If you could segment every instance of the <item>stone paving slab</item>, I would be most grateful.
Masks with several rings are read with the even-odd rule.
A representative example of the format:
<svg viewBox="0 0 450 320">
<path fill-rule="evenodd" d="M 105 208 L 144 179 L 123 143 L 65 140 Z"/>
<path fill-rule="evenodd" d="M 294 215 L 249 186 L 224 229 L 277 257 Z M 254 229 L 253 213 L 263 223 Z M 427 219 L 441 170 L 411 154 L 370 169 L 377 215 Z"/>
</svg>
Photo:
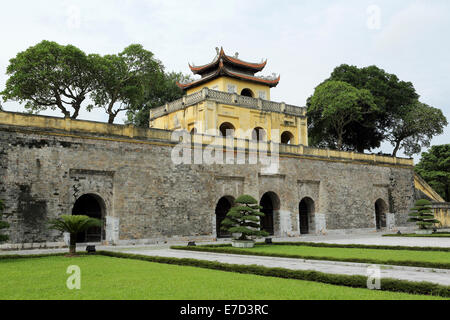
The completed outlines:
<svg viewBox="0 0 450 320">
<path fill-rule="evenodd" d="M 187 258 L 211 261 L 215 261 L 223 263 L 247 265 L 257 265 L 269 267 L 276 267 L 297 270 L 313 270 L 333 274 L 356 275 L 367 276 L 367 268 L 371 264 L 312 260 L 272 257 L 254 256 L 212 253 L 175 250 L 171 249 L 147 250 L 142 249 L 140 250 L 120 250 L 128 253 L 162 257 L 183 258 Z M 381 277 L 406 280 L 418 282 L 425 281 L 445 285 L 450 285 L 450 270 L 413 267 L 393 266 L 382 265 L 381 268 Z"/>
</svg>

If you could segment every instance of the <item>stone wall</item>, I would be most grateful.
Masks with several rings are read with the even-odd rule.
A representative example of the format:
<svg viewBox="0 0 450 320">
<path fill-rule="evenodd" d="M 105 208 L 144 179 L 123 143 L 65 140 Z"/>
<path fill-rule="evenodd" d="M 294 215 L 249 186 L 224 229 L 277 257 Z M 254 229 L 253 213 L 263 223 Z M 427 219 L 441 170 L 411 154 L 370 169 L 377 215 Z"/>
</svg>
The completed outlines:
<svg viewBox="0 0 450 320">
<path fill-rule="evenodd" d="M 375 231 L 375 200 L 382 198 L 389 207 L 389 221 L 395 221 L 395 227 L 407 225 L 406 221 L 409 208 L 412 204 L 414 195 L 413 167 L 376 164 L 280 154 L 280 171 L 275 175 L 262 173 L 260 165 L 174 165 L 170 159 L 174 143 L 167 141 L 154 141 L 144 138 L 125 138 L 111 135 L 17 126 L 0 124 L 0 198 L 5 200 L 6 210 L 11 227 L 9 233 L 11 243 L 61 242 L 64 238 L 60 233 L 47 229 L 45 222 L 62 214 L 70 214 L 75 202 L 81 195 L 92 194 L 101 199 L 105 223 L 105 240 L 110 243 L 151 242 L 168 239 L 215 239 L 215 206 L 222 196 L 231 196 L 235 198 L 244 193 L 249 194 L 260 200 L 265 192 L 274 192 L 279 199 L 274 218 L 275 236 L 299 236 L 299 202 L 306 196 L 314 201 L 314 232 L 344 232 L 358 230 Z"/>
</svg>

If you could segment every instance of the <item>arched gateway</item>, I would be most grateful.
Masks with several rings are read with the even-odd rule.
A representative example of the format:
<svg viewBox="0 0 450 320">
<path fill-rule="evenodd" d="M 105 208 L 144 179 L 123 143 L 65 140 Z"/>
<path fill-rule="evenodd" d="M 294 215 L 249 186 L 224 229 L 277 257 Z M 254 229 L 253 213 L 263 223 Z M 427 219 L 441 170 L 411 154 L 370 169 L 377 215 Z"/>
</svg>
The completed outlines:
<svg viewBox="0 0 450 320">
<path fill-rule="evenodd" d="M 216 216 L 216 237 L 219 238 L 230 237 L 231 235 L 230 233 L 221 230 L 221 222 L 225 219 L 226 215 L 230 209 L 234 204 L 234 198 L 230 196 L 225 196 L 220 199 L 219 200 L 216 206 L 215 212 Z"/>
<path fill-rule="evenodd" d="M 311 198 L 307 197 L 305 197 L 300 201 L 299 206 L 299 215 L 300 233 L 302 234 L 306 234 L 310 233 L 310 231 L 314 229 L 314 225 L 313 227 L 314 222 L 313 217 L 315 208 L 314 203 L 314 202 Z"/>
<path fill-rule="evenodd" d="M 378 199 L 375 203 L 375 209 L 376 229 L 378 230 L 382 230 L 380 229 L 386 228 L 386 212 L 388 211 L 388 207 L 386 203 L 383 199 Z"/>
<path fill-rule="evenodd" d="M 280 200 L 277 194 L 273 192 L 266 192 L 262 197 L 260 202 L 260 206 L 262 206 L 261 212 L 262 212 L 266 215 L 261 218 L 261 226 L 263 230 L 267 231 L 270 235 L 274 235 L 274 214 L 278 212 L 280 208 Z"/>
<path fill-rule="evenodd" d="M 102 227 L 92 227 L 81 233 L 77 234 L 77 243 L 94 242 L 100 242 L 103 240 L 105 240 L 104 221 L 106 214 L 106 209 L 105 204 L 102 198 L 97 195 L 93 194 L 84 194 L 76 200 L 72 210 L 72 215 L 86 215 L 92 218 L 96 218 L 103 221 Z"/>
</svg>

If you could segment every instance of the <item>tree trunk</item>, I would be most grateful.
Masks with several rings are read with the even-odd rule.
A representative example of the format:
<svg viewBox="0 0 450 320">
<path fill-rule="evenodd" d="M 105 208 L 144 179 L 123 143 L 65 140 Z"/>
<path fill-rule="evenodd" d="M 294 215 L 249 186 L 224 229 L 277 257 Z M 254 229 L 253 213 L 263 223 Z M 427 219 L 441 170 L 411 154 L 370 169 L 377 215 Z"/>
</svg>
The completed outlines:
<svg viewBox="0 0 450 320">
<path fill-rule="evenodd" d="M 340 150 L 342 150 L 342 146 L 343 142 L 342 133 L 338 133 L 337 145 L 337 149 Z"/>
<path fill-rule="evenodd" d="M 116 116 L 116 114 L 114 114 L 110 113 L 109 115 L 108 122 L 109 124 L 113 124 L 114 122 L 114 120 Z"/>
<path fill-rule="evenodd" d="M 76 235 L 75 233 L 71 233 L 70 235 L 69 252 L 71 254 L 76 254 Z"/>
<path fill-rule="evenodd" d="M 396 157 L 398 151 L 400 146 L 400 141 L 398 141 L 397 140 L 396 145 L 393 151 L 392 156 L 395 157 Z"/>
</svg>

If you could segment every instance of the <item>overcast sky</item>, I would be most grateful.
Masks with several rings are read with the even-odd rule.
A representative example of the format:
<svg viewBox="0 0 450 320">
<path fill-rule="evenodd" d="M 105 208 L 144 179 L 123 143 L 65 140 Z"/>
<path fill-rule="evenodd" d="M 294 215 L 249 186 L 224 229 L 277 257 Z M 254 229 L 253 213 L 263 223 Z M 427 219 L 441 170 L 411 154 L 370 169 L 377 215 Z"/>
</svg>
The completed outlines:
<svg viewBox="0 0 450 320">
<path fill-rule="evenodd" d="M 232 55 L 238 51 L 240 59 L 257 62 L 267 58 L 269 62 L 262 74 L 281 73 L 281 82 L 271 93 L 272 100 L 303 106 L 318 84 L 330 75 L 335 66 L 345 63 L 360 67 L 375 65 L 390 73 L 394 73 L 402 80 L 412 82 L 423 102 L 443 110 L 450 121 L 450 40 L 450 0 L 400 1 L 325 1 L 251 0 L 203 1 L 140 0 L 116 1 L 107 0 L 71 1 L 52 0 L 28 1 L 16 0 L 0 2 L 0 90 L 3 90 L 7 78 L 5 74 L 9 59 L 31 46 L 45 39 L 55 41 L 61 44 L 73 44 L 88 53 L 117 53 L 132 43 L 140 43 L 162 61 L 168 71 L 189 73 L 188 63 L 206 64 L 215 57 L 215 47 L 223 46 L 226 53 Z M 90 113 L 82 112 L 80 119 L 106 121 L 107 117 L 99 111 Z M 450 127 L 447 127 L 444 134 L 433 139 L 433 144 L 450 143 Z M 22 111 L 23 107 L 13 102 L 2 103 L 5 110 Z M 382 151 L 391 152 L 392 146 L 384 145 Z M 48 112 L 43 114 L 60 115 L 55 112 Z"/>
</svg>

